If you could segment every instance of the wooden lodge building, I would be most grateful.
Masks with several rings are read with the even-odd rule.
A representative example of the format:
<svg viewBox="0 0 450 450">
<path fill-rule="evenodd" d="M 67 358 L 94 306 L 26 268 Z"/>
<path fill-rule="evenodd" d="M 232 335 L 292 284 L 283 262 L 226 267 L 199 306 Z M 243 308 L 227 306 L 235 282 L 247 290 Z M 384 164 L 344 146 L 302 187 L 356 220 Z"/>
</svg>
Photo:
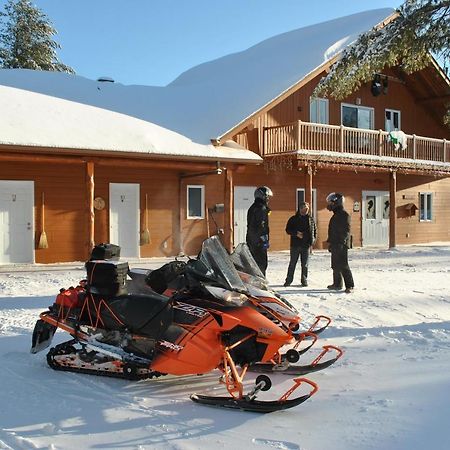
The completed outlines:
<svg viewBox="0 0 450 450">
<path fill-rule="evenodd" d="M 315 86 L 339 56 L 340 51 L 361 32 L 392 20 L 392 10 L 382 9 L 354 15 L 276 36 L 244 51 L 190 69 L 165 87 L 125 86 L 107 81 L 93 81 L 71 75 L 20 70 L 0 70 L 1 131 L 0 135 L 0 263 L 44 263 L 85 260 L 94 243 L 113 242 L 122 246 L 124 257 L 147 257 L 197 253 L 204 238 L 218 232 L 229 249 L 245 239 L 246 217 L 256 186 L 267 185 L 273 190 L 270 221 L 272 250 L 289 249 L 289 240 L 284 230 L 287 219 L 293 214 L 300 199 L 310 200 L 318 225 L 318 248 L 325 248 L 329 217 L 325 200 L 329 192 L 343 192 L 346 208 L 351 214 L 353 246 L 389 246 L 450 240 L 450 129 L 441 123 L 450 97 L 450 81 L 433 59 L 423 71 L 408 75 L 398 67 L 374 75 L 382 90 L 375 92 L 370 82 L 343 101 L 311 97 Z M 44 234 L 48 245 L 42 245 Z"/>
</svg>

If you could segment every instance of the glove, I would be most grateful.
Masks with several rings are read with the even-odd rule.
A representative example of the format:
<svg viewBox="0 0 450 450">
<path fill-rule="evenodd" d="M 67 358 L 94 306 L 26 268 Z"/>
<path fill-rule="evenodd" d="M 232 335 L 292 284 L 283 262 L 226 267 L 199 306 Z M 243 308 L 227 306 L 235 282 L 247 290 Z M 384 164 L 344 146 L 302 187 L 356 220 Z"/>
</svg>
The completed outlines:
<svg viewBox="0 0 450 450">
<path fill-rule="evenodd" d="M 270 245 L 269 243 L 269 239 L 268 235 L 264 235 L 260 237 L 261 243 L 261 247 L 266 250 L 269 249 Z"/>
</svg>

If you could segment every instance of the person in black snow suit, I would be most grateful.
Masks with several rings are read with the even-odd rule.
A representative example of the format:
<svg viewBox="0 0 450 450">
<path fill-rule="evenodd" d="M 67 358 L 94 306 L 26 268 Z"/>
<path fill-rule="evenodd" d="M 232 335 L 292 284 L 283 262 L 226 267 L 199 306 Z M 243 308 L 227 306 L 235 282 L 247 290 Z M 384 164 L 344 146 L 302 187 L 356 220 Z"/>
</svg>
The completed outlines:
<svg viewBox="0 0 450 450">
<path fill-rule="evenodd" d="M 328 289 L 335 290 L 339 290 L 343 287 L 342 279 L 344 279 L 346 293 L 351 293 L 354 288 L 354 282 L 348 261 L 348 250 L 351 244 L 350 233 L 350 216 L 344 209 L 344 196 L 339 193 L 331 193 L 326 197 L 327 205 L 327 209 L 334 213 L 330 220 L 328 230 L 328 248 L 331 253 L 331 266 L 333 270 L 333 284 L 327 286 Z"/>
<path fill-rule="evenodd" d="M 295 269 L 300 255 L 301 267 L 301 286 L 308 286 L 307 280 L 308 274 L 308 265 L 310 249 L 315 243 L 317 234 L 315 221 L 309 213 L 309 204 L 305 202 L 300 202 L 298 212 L 289 219 L 286 226 L 286 233 L 290 235 L 290 260 L 286 279 L 284 285 L 286 287 L 291 285 L 293 281 Z"/>
<path fill-rule="evenodd" d="M 269 246 L 269 219 L 270 209 L 268 205 L 269 199 L 273 194 L 270 188 L 266 186 L 262 186 L 257 188 L 254 193 L 254 202 L 250 207 L 247 213 L 247 228 L 246 241 L 252 255 L 262 272 L 265 276 L 268 263 L 267 253 Z"/>
</svg>

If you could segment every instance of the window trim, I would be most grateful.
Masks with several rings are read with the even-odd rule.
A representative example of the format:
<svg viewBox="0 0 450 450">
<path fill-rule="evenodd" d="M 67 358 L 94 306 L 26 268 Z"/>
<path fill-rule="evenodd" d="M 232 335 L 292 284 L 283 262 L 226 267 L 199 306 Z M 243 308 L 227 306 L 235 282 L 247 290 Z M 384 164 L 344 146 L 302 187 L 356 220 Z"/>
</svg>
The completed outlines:
<svg viewBox="0 0 450 450">
<path fill-rule="evenodd" d="M 419 192 L 419 222 L 427 222 L 429 223 L 433 221 L 433 192 L 426 191 L 424 192 Z M 432 199 L 431 200 L 431 205 L 429 209 L 430 214 L 430 218 L 424 218 L 422 220 L 422 204 L 421 200 L 422 194 L 424 197 L 424 212 L 428 211 L 428 198 Z"/>
<path fill-rule="evenodd" d="M 325 98 L 317 97 L 310 97 L 309 112 L 309 117 L 310 123 L 316 123 L 326 125 L 330 124 L 329 123 L 329 99 Z M 321 102 L 326 104 L 326 122 L 321 122 L 318 120 L 320 117 L 320 110 L 319 106 Z M 311 110 L 311 108 L 313 103 L 317 103 L 317 112 L 316 116 L 313 121 Z"/>
<path fill-rule="evenodd" d="M 386 125 L 386 112 L 397 113 L 398 113 L 398 125 L 399 123 L 398 131 L 401 130 L 401 110 L 398 110 L 390 108 L 385 108 L 384 121 L 384 125 L 385 131 L 388 131 Z M 394 130 L 389 130 L 392 131 Z"/>
<path fill-rule="evenodd" d="M 193 220 L 204 219 L 205 217 L 205 185 L 191 185 L 191 184 L 186 186 L 186 219 L 189 220 Z M 189 193 L 190 189 L 200 189 L 201 191 L 201 200 L 200 198 L 201 205 L 200 203 L 201 212 L 200 216 L 193 216 L 189 215 L 190 208 Z"/>
<path fill-rule="evenodd" d="M 375 124 L 375 108 L 366 106 L 353 104 L 345 103 L 341 103 L 341 123 L 343 126 L 343 107 L 349 107 L 358 109 L 369 110 L 371 113 L 371 126 L 370 130 L 374 130 Z M 364 128 L 360 128 L 356 127 L 356 129 L 366 129 Z"/>
<path fill-rule="evenodd" d="M 317 221 L 317 189 L 313 187 L 312 192 L 312 205 L 310 205 L 310 214 L 311 212 L 313 218 Z M 299 191 L 303 191 L 303 198 L 306 198 L 306 189 L 304 188 L 296 188 L 296 192 L 295 193 L 296 197 L 295 202 L 296 200 L 296 208 L 295 210 L 297 213 L 298 209 L 299 197 L 298 195 Z"/>
</svg>

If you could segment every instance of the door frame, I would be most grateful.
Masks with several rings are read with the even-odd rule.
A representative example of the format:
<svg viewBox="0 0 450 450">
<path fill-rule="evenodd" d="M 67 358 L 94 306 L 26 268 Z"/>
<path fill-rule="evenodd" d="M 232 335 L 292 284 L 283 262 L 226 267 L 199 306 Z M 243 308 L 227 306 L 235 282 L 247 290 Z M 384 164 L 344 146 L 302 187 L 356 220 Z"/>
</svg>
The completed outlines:
<svg viewBox="0 0 450 450">
<path fill-rule="evenodd" d="M 381 199 L 385 197 L 391 198 L 389 191 L 383 191 L 379 190 L 375 191 L 371 190 L 362 190 L 361 221 L 362 246 L 389 246 L 389 232 L 390 224 L 389 215 L 386 219 L 382 215 L 378 218 L 376 214 L 383 214 L 381 208 L 382 203 Z M 377 223 L 381 224 L 380 229 L 385 228 L 385 240 L 380 239 L 377 243 L 371 243 L 367 244 L 368 238 L 366 234 L 368 225 L 367 220 L 371 220 L 380 221 Z M 374 196 L 378 199 L 375 205 L 376 210 L 374 219 L 366 219 L 367 196 Z"/>
<path fill-rule="evenodd" d="M 134 187 L 135 191 L 135 209 L 136 229 L 134 230 L 136 238 L 135 245 L 135 256 L 128 256 L 131 258 L 140 258 L 140 247 L 139 243 L 140 229 L 140 183 L 125 183 L 109 182 L 109 239 L 111 242 L 112 220 L 112 203 L 113 195 L 112 197 L 113 186 L 127 186 Z M 119 241 L 114 243 L 120 245 Z"/>
<path fill-rule="evenodd" d="M 254 191 L 256 190 L 257 186 L 253 186 L 235 185 L 233 191 L 233 246 L 236 247 L 239 242 L 237 242 L 236 235 L 236 224 L 237 226 L 236 219 L 236 198 L 237 198 L 236 194 L 236 190 L 245 188 L 250 190 L 251 189 L 252 191 L 251 196 L 252 200 L 251 205 L 254 201 Z M 246 231 L 247 225 L 245 220 L 245 226 L 244 228 L 246 233 Z M 244 241 L 242 242 L 245 242 L 245 238 Z"/>
<path fill-rule="evenodd" d="M 0 180 L 0 189 L 2 189 L 2 185 L 9 186 L 27 186 L 27 193 L 29 197 L 30 209 L 29 213 L 30 215 L 30 236 L 28 250 L 28 254 L 29 260 L 21 262 L 17 262 L 17 264 L 34 264 L 36 255 L 35 252 L 35 235 L 36 231 L 35 222 L 35 184 L 34 180 Z M 7 263 L 1 263 L 0 261 L 0 265 L 5 264 L 16 264 L 15 262 Z"/>
</svg>

